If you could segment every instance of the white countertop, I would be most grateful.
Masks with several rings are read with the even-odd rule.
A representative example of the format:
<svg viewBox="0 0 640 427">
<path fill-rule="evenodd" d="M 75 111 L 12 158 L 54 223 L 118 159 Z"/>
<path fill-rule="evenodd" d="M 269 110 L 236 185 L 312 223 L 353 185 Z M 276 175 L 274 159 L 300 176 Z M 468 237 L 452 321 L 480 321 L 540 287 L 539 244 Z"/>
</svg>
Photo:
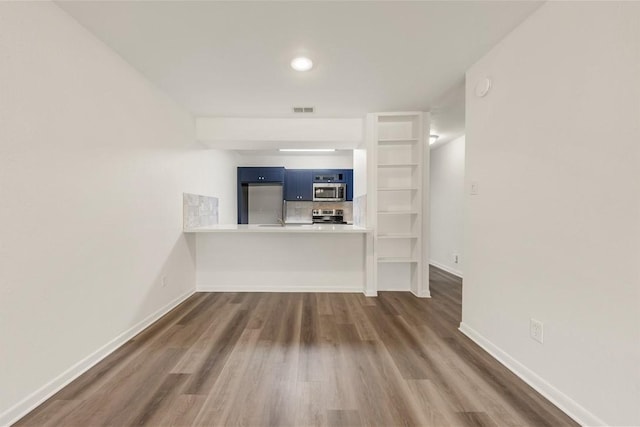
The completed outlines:
<svg viewBox="0 0 640 427">
<path fill-rule="evenodd" d="M 231 232 L 268 233 L 366 233 L 372 231 L 366 228 L 352 225 L 340 224 L 308 224 L 294 225 L 296 224 L 282 226 L 275 224 L 258 225 L 236 224 L 223 224 L 203 227 L 184 229 L 183 231 L 187 233 L 227 233 Z"/>
</svg>

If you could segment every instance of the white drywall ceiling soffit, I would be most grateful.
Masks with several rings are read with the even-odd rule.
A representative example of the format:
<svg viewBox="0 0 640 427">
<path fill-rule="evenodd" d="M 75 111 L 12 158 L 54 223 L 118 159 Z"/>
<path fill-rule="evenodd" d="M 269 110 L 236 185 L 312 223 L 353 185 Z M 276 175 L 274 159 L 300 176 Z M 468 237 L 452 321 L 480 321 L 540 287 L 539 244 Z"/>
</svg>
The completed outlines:
<svg viewBox="0 0 640 427">
<path fill-rule="evenodd" d="M 353 149 L 358 147 L 363 140 L 363 134 L 364 122 L 362 118 L 315 118 L 303 117 L 285 118 L 197 117 L 196 122 L 196 136 L 199 141 L 212 148 L 239 150 L 310 149 Z"/>
<path fill-rule="evenodd" d="M 281 152 L 333 152 L 337 150 L 330 148 L 317 149 L 309 148 L 296 148 L 284 149 L 282 148 L 278 150 Z"/>
</svg>

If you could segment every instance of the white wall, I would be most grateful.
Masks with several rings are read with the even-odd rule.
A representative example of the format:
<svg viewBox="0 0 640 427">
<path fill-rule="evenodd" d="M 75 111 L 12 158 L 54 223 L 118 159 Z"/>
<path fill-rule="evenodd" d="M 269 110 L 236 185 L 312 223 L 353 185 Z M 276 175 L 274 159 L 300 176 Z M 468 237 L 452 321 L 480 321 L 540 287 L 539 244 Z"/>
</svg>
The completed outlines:
<svg viewBox="0 0 640 427">
<path fill-rule="evenodd" d="M 466 196 L 465 245 L 465 280 L 463 292 L 463 329 L 499 356 L 568 411 L 587 424 L 640 425 L 640 177 L 640 3 L 634 2 L 548 2 L 470 69 L 467 75 L 466 175 L 467 195 L 471 181 L 479 182 L 479 196 Z M 544 345 L 529 338 L 529 318 L 544 321 Z M 493 79 L 493 88 L 484 99 L 473 95 L 477 82 L 488 75 Z"/>
<path fill-rule="evenodd" d="M 249 118 L 197 117 L 196 122 L 197 139 L 213 148 L 232 149 L 254 149 L 303 148 L 328 148 L 351 149 L 358 147 L 363 142 L 363 118 Z"/>
<path fill-rule="evenodd" d="M 463 237 L 464 168 L 465 146 L 465 138 L 463 136 L 430 151 L 430 195 L 431 199 L 430 214 L 430 263 L 459 276 L 463 275 L 463 259 L 462 255 Z M 454 263 L 454 254 L 458 254 L 458 263 Z"/>
<path fill-rule="evenodd" d="M 354 149 L 353 152 L 353 163 L 352 167 L 354 171 L 354 198 L 367 194 L 367 149 Z"/>
<path fill-rule="evenodd" d="M 0 367 L 0 425 L 6 425 L 83 368 L 78 362 L 92 363 L 91 354 L 114 345 L 116 338 L 195 289 L 194 238 L 182 235 L 182 191 L 224 197 L 230 196 L 215 185 L 235 175 L 234 164 L 228 166 L 225 158 L 234 159 L 231 154 L 196 149 L 193 119 L 51 2 L 0 2 Z M 234 218 L 235 195 L 231 211 L 221 214 Z M 162 275 L 167 277 L 167 287 L 161 287 Z"/>
<path fill-rule="evenodd" d="M 250 150 L 246 151 L 237 151 L 237 161 L 240 166 L 281 166 L 292 169 L 311 169 L 315 168 L 322 169 L 353 169 L 353 150 L 339 150 L 332 153 L 304 153 Z"/>
<path fill-rule="evenodd" d="M 197 178 L 196 183 L 205 187 L 207 192 L 208 191 L 213 193 L 204 195 L 219 197 L 219 224 L 233 224 L 237 223 L 237 167 L 239 164 L 239 157 L 235 151 L 225 150 L 208 149 L 200 153 L 204 156 L 202 160 L 204 163 L 197 169 L 201 175 Z"/>
</svg>

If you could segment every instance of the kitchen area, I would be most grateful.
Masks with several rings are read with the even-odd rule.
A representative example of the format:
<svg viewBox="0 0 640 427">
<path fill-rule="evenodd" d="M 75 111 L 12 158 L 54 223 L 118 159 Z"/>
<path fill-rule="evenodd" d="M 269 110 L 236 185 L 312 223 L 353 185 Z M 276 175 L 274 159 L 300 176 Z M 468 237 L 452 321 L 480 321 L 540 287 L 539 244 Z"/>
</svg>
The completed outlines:
<svg viewBox="0 0 640 427">
<path fill-rule="evenodd" d="M 406 113 L 373 113 L 358 119 L 280 119 L 200 118 L 197 122 L 198 137 L 206 146 L 234 153 L 235 168 L 227 168 L 225 187 L 233 189 L 220 198 L 185 194 L 183 202 L 184 231 L 192 243 L 195 261 L 196 290 L 215 292 L 360 292 L 375 297 L 380 290 L 408 291 L 419 297 L 429 297 L 428 275 L 423 274 L 428 256 L 428 240 L 422 237 L 428 203 L 422 190 L 427 184 L 421 165 L 428 164 L 427 134 L 429 120 L 428 113 L 410 112 Z"/>
<path fill-rule="evenodd" d="M 238 153 L 233 183 L 236 189 L 235 211 L 236 223 L 219 223 L 217 211 L 219 200 L 212 198 L 191 196 L 191 207 L 185 202 L 185 231 L 193 241 L 196 267 L 196 288 L 203 291 L 306 292 L 359 292 L 374 296 L 376 291 L 367 288 L 373 265 L 373 244 L 371 230 L 364 226 L 365 196 L 354 197 L 354 151 L 346 149 L 329 152 L 280 152 L 276 150 L 255 152 L 245 150 Z"/>
<path fill-rule="evenodd" d="M 238 199 L 237 203 L 238 215 L 238 224 L 282 225 L 339 224 L 353 224 L 353 169 L 289 169 L 271 166 L 272 167 L 238 167 Z"/>
</svg>

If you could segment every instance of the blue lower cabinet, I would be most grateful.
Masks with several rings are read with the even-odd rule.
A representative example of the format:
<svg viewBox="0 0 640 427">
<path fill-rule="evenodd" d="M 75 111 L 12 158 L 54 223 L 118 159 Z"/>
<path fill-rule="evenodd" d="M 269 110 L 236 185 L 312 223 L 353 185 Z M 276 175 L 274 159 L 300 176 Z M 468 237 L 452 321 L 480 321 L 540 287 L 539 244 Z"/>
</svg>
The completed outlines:
<svg viewBox="0 0 640 427">
<path fill-rule="evenodd" d="M 285 188 L 284 192 L 286 201 L 312 201 L 313 191 L 313 170 L 307 169 L 287 169 L 285 173 Z"/>
</svg>

